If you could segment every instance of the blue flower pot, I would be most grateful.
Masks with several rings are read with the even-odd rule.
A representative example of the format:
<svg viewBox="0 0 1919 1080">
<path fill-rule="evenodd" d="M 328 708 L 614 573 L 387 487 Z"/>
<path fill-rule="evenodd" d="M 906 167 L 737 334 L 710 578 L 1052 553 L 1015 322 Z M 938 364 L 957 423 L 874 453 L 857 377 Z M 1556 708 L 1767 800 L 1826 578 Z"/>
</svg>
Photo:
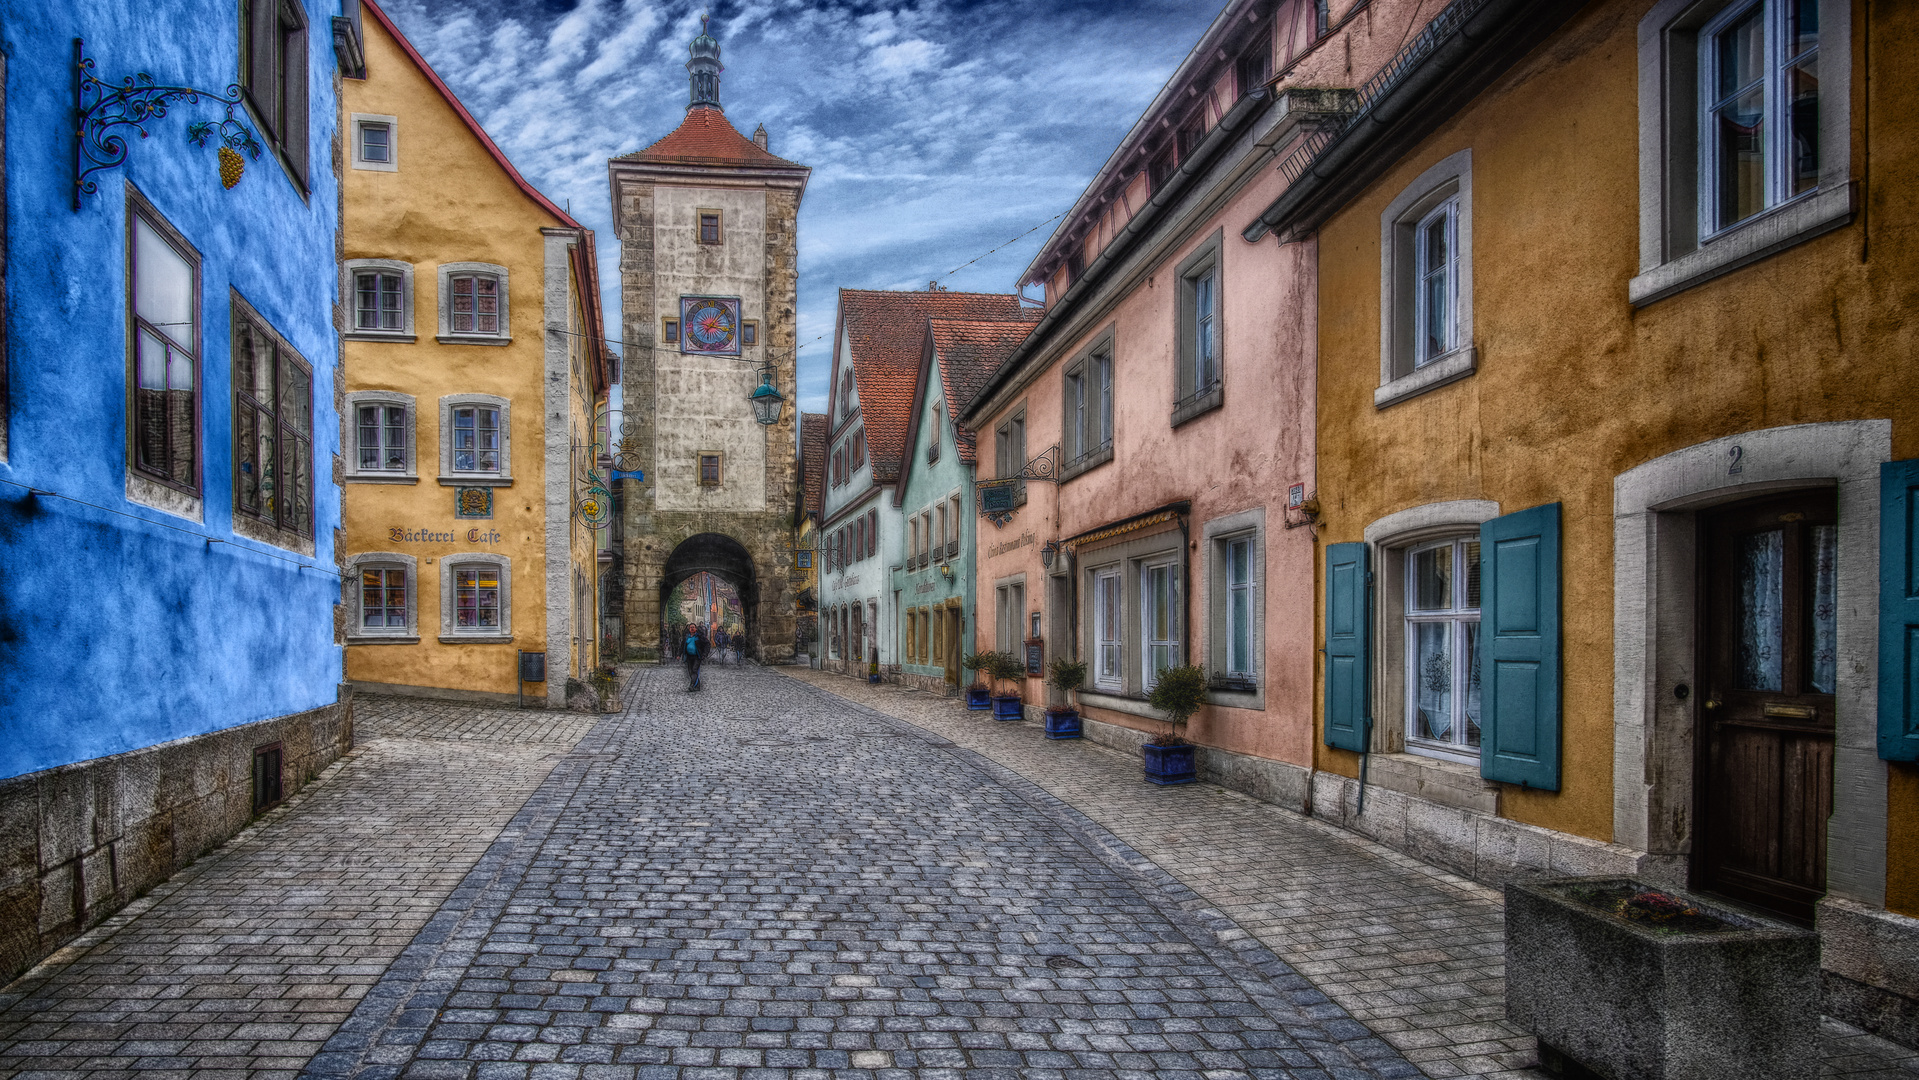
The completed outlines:
<svg viewBox="0 0 1919 1080">
<path fill-rule="evenodd" d="M 996 695 L 992 698 L 994 719 L 1001 721 L 1016 721 L 1024 718 L 1022 698 L 1018 695 Z"/>
<path fill-rule="evenodd" d="M 1142 746 L 1145 779 L 1149 782 L 1162 785 L 1182 784 L 1195 782 L 1197 778 L 1195 755 L 1196 747 L 1191 744 L 1172 746 L 1160 746 L 1149 743 Z"/>
<path fill-rule="evenodd" d="M 1048 709 L 1046 713 L 1046 723 L 1045 734 L 1048 739 L 1077 739 L 1082 737 L 1082 727 L 1081 718 L 1075 709 Z"/>
<path fill-rule="evenodd" d="M 979 711 L 984 711 L 992 708 L 992 699 L 989 689 L 978 687 L 968 687 L 965 692 L 966 707 L 970 710 Z"/>
</svg>

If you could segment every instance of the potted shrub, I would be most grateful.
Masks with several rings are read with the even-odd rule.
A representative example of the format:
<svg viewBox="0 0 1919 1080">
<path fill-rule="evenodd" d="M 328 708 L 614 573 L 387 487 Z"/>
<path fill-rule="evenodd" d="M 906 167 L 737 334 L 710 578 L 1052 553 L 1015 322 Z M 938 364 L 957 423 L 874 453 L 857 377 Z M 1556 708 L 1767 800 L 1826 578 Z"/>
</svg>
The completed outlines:
<svg viewBox="0 0 1919 1080">
<path fill-rule="evenodd" d="M 1003 682 L 1012 684 L 1012 692 L 1003 694 L 995 693 L 993 697 L 993 714 L 995 720 L 1010 721 L 1023 719 L 1023 704 L 1019 688 L 1025 674 L 1024 664 L 1012 652 L 991 652 L 992 659 L 990 670 L 996 684 Z"/>
<path fill-rule="evenodd" d="M 598 697 L 601 713 L 616 713 L 622 710 L 616 695 L 618 682 L 616 669 L 611 665 L 605 665 L 595 670 L 590 677 L 590 682 Z"/>
<path fill-rule="evenodd" d="M 961 657 L 961 665 L 965 668 L 974 671 L 974 681 L 965 691 L 966 706 L 969 710 L 984 711 L 992 708 L 991 688 L 986 681 L 991 674 L 989 654 L 984 652 L 966 654 Z"/>
<path fill-rule="evenodd" d="M 1074 694 L 1084 684 L 1088 665 L 1083 661 L 1061 656 L 1055 658 L 1049 666 L 1047 682 L 1065 696 L 1065 705 L 1047 708 L 1045 724 L 1046 737 L 1050 739 L 1073 739 L 1082 737 L 1082 723 L 1076 707 Z"/>
<path fill-rule="evenodd" d="M 1184 665 L 1163 671 L 1148 696 L 1148 704 L 1165 715 L 1166 731 L 1145 743 L 1142 748 L 1145 778 L 1150 782 L 1165 785 L 1195 782 L 1197 776 L 1194 746 L 1181 737 L 1180 730 L 1203 703 L 1207 685 L 1203 668 L 1195 665 Z"/>
</svg>

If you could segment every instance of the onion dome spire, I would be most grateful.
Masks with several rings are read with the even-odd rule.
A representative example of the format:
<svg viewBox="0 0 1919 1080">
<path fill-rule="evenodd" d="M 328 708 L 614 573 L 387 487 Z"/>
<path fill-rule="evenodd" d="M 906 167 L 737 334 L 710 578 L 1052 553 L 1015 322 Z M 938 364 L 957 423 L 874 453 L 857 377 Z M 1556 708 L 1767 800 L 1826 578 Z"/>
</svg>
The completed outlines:
<svg viewBox="0 0 1919 1080">
<path fill-rule="evenodd" d="M 685 66 L 689 73 L 690 93 L 688 108 L 707 107 L 723 111 L 720 99 L 720 74 L 723 70 L 720 60 L 721 50 L 719 42 L 708 31 L 708 16 L 702 14 L 702 32 L 690 44 L 691 57 Z"/>
</svg>

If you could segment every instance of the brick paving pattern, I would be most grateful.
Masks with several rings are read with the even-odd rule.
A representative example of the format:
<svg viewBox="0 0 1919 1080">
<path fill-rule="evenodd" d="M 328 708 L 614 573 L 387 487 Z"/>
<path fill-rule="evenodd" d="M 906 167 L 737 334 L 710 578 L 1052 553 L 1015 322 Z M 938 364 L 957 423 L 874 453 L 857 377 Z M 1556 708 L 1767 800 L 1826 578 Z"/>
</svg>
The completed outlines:
<svg viewBox="0 0 1919 1080">
<path fill-rule="evenodd" d="M 1201 1078 L 1417 1076 L 1416 1069 L 1177 882 L 1029 783 L 949 744 L 756 668 L 709 670 L 705 692 L 687 695 L 677 670 L 644 668 L 625 690 L 635 709 L 589 735 L 522 814 L 527 839 L 459 891 L 474 900 L 422 937 L 313 1062 L 309 1075 L 432 1080 L 764 1080 L 971 1076 L 1050 1080 L 1072 1076 Z"/>
<path fill-rule="evenodd" d="M 359 746 L 302 793 L 0 992 L 0 1077 L 219 1076 L 290 1077 L 296 1075 L 445 900 L 591 721 L 362 695 L 355 710 Z"/>
<path fill-rule="evenodd" d="M 889 684 L 878 685 L 803 668 L 781 668 L 799 680 L 941 735 L 1023 775 L 1103 826 L 1190 887 L 1432 1077 L 1540 1078 L 1533 1040 L 1504 1019 L 1502 894 L 1330 825 L 1211 784 L 1159 787 L 1142 782 L 1138 757 L 1085 741 L 1048 741 L 1034 722 L 994 722 L 989 713 L 968 711 L 960 701 Z M 1912 1080 L 1919 1075 L 1919 1053 L 1828 1020 L 1825 1026 L 1827 1075 L 1874 1080 Z"/>
</svg>

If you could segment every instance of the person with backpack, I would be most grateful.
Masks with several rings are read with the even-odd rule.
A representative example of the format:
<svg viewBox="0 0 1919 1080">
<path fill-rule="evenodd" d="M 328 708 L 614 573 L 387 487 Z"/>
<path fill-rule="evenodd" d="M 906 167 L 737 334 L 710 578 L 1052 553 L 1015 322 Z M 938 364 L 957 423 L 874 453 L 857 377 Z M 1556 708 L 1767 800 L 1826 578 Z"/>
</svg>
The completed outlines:
<svg viewBox="0 0 1919 1080">
<path fill-rule="evenodd" d="M 690 692 L 701 689 L 701 668 L 704 651 L 703 643 L 699 630 L 690 623 L 686 628 L 686 635 L 683 642 L 683 654 L 688 674 L 689 683 L 688 688 Z"/>
</svg>

